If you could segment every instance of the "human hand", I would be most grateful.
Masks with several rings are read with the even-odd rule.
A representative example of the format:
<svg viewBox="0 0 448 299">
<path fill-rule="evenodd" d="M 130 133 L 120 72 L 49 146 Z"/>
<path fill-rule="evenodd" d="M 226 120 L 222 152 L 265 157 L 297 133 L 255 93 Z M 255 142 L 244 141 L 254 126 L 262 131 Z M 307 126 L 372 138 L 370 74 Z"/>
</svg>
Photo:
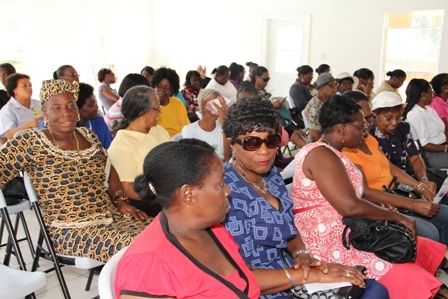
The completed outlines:
<svg viewBox="0 0 448 299">
<path fill-rule="evenodd" d="M 319 269 L 323 273 L 328 273 L 328 267 L 326 263 L 312 257 L 308 254 L 306 253 L 302 253 L 298 255 L 294 258 L 293 264 L 293 268 L 297 270 L 298 269 L 302 268 L 303 272 L 303 283 L 304 283 L 308 280 L 311 267 L 315 267 Z"/>
<path fill-rule="evenodd" d="M 276 109 L 280 108 L 284 106 L 284 101 L 281 100 L 277 100 L 272 103 L 275 109 Z"/>
<path fill-rule="evenodd" d="M 438 204 L 433 204 L 433 203 L 422 200 L 413 200 L 412 203 L 412 211 L 422 216 L 431 218 L 435 216 L 437 214 L 440 207 Z"/>
<path fill-rule="evenodd" d="M 402 225 L 411 231 L 412 234 L 414 238 L 416 238 L 417 232 L 417 230 L 415 220 L 408 216 L 398 213 L 395 214 L 400 218 L 395 222 L 398 224 Z"/>
<path fill-rule="evenodd" d="M 121 214 L 122 213 L 125 217 L 132 217 L 136 220 L 144 220 L 148 217 L 145 212 L 139 210 L 122 200 L 118 200 L 117 204 L 118 204 L 117 208 Z"/>
<path fill-rule="evenodd" d="M 424 178 L 419 181 L 429 186 L 429 188 L 428 188 L 431 192 L 436 193 L 437 193 L 436 190 L 437 192 L 437 187 L 436 183 L 433 182 L 428 180 L 427 178 Z"/>
<path fill-rule="evenodd" d="M 213 102 L 212 104 L 217 108 L 218 112 L 218 118 L 222 128 L 223 124 L 223 123 L 225 115 L 227 111 L 227 106 L 226 102 L 222 96 L 219 96 L 218 98 L 220 102 L 220 106 Z"/>
<path fill-rule="evenodd" d="M 434 199 L 436 195 L 435 193 L 428 188 L 427 188 L 420 192 L 422 199 L 428 202 L 432 202 Z"/>
<path fill-rule="evenodd" d="M 326 274 L 319 271 L 318 276 L 319 282 L 324 282 L 328 283 L 333 282 L 349 282 L 355 285 L 357 285 L 363 288 L 365 287 L 365 277 L 363 273 L 353 267 L 346 266 L 338 264 L 328 264 L 328 273 Z"/>
<path fill-rule="evenodd" d="M 34 128 L 38 127 L 43 118 L 42 114 L 31 119 L 24 123 L 24 126 L 27 128 Z"/>
<path fill-rule="evenodd" d="M 399 210 L 397 208 L 392 206 L 388 204 L 384 205 L 386 206 L 382 205 L 391 211 L 396 212 Z"/>
</svg>

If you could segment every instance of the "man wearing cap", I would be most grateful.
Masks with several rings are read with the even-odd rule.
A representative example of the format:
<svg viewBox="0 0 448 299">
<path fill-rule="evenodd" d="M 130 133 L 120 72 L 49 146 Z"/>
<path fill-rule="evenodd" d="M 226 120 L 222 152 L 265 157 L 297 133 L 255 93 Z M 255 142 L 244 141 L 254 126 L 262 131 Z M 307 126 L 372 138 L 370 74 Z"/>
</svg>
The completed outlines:
<svg viewBox="0 0 448 299">
<path fill-rule="evenodd" d="M 359 79 L 356 77 L 351 75 L 347 72 L 343 72 L 339 74 L 338 74 L 336 78 L 338 82 L 338 90 L 337 94 L 341 95 L 348 91 L 352 91 L 353 90 L 353 86 L 357 87 L 359 83 Z"/>
<path fill-rule="evenodd" d="M 324 73 L 319 75 L 316 81 L 316 85 L 317 95 L 311 99 L 307 105 L 304 110 L 304 114 L 307 119 L 309 123 L 309 135 L 311 142 L 317 141 L 322 135 L 321 128 L 318 118 L 320 110 L 324 102 L 332 96 L 336 94 L 337 90 L 338 84 L 336 80 L 331 73 Z"/>
<path fill-rule="evenodd" d="M 371 133 L 377 140 L 380 147 L 390 162 L 405 172 L 426 185 L 430 186 L 431 191 L 436 192 L 436 184 L 428 180 L 427 171 L 419 152 L 415 145 L 410 129 L 410 124 L 401 121 L 402 117 L 403 105 L 399 96 L 394 92 L 384 91 L 376 95 L 372 102 L 372 111 L 376 116 L 376 120 L 372 126 Z"/>
</svg>

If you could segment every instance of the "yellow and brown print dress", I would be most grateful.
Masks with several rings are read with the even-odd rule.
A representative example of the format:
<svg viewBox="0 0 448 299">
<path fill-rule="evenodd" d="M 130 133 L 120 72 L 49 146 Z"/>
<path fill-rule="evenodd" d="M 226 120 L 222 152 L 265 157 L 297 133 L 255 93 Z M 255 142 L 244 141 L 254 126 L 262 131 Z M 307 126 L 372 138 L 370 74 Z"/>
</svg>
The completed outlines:
<svg viewBox="0 0 448 299">
<path fill-rule="evenodd" d="M 93 132 L 85 128 L 76 128 L 92 146 L 85 150 L 75 151 L 63 150 L 55 146 L 42 131 L 27 130 L 15 138 L 11 139 L 0 148 L 0 186 L 13 178 L 21 171 L 26 171 L 35 187 L 39 198 L 39 202 L 44 214 L 44 219 L 57 253 L 78 256 L 85 256 L 101 261 L 107 261 L 122 248 L 130 244 L 133 240 L 152 220 L 138 221 L 123 216 L 112 203 L 105 187 L 107 153 Z"/>
</svg>

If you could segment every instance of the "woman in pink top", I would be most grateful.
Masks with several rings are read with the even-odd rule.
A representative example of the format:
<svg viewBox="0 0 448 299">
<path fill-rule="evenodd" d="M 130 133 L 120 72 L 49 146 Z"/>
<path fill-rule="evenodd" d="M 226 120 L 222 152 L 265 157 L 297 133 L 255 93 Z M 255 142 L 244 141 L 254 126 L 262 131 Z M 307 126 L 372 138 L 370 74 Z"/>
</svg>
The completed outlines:
<svg viewBox="0 0 448 299">
<path fill-rule="evenodd" d="M 379 258 L 375 254 L 353 249 L 348 250 L 343 247 L 341 237 L 344 226 L 341 217 L 364 218 L 391 221 L 406 226 L 416 236 L 415 222 L 406 216 L 371 203 L 362 198 L 364 190 L 363 175 L 341 151 L 343 147 L 355 148 L 359 145 L 367 128 L 364 122 L 364 117 L 361 107 L 352 99 L 346 96 L 336 95 L 325 102 L 320 110 L 319 119 L 323 134 L 319 140 L 302 148 L 295 157 L 296 163 L 294 181 L 291 195 L 294 205 L 294 221 L 308 250 L 315 257 L 331 262 L 349 265 L 363 265 L 367 267 L 367 277 L 377 279 L 387 288 L 391 299 L 404 298 L 433 298 L 438 292 L 444 298 L 448 298 L 448 291 L 434 275 L 444 258 L 446 247 L 439 243 L 423 238 L 418 238 L 417 247 L 417 257 L 414 263 L 392 264 Z"/>
<path fill-rule="evenodd" d="M 230 193 L 230 188 L 224 183 L 224 167 L 214 148 L 205 142 L 197 139 L 183 139 L 178 142 L 166 142 L 153 148 L 146 157 L 143 167 L 143 174 L 137 177 L 133 186 L 142 199 L 151 202 L 156 201 L 162 205 L 162 211 L 154 220 L 154 225 L 150 225 L 137 238 L 119 261 L 114 284 L 117 297 L 121 299 L 156 298 L 239 298 L 254 299 L 260 297 L 260 290 L 255 276 L 247 266 L 238 251 L 239 247 L 221 223 L 229 211 L 229 201 L 227 197 Z"/>
<path fill-rule="evenodd" d="M 448 102 L 447 104 L 448 96 L 448 73 L 442 73 L 435 76 L 430 82 L 434 91 L 434 95 L 433 102 L 429 106 L 433 108 L 441 119 L 445 125 L 445 135 L 448 135 Z"/>
</svg>

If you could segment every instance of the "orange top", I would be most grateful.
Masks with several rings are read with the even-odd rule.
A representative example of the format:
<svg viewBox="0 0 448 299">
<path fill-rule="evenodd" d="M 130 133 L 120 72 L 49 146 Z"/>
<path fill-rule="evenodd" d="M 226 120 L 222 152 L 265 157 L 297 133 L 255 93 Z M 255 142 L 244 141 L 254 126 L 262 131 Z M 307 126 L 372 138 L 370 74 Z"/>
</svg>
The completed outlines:
<svg viewBox="0 0 448 299">
<path fill-rule="evenodd" d="M 380 149 L 377 140 L 373 136 L 369 135 L 365 140 L 365 142 L 370 151 L 371 151 L 372 155 L 367 154 L 362 151 L 358 149 L 353 149 L 345 148 L 341 151 L 356 165 L 361 166 L 365 176 L 367 183 L 370 188 L 375 189 L 382 190 L 383 185 L 388 186 L 392 179 L 393 178 L 390 171 L 390 166 L 389 161 L 382 151 Z"/>
</svg>

